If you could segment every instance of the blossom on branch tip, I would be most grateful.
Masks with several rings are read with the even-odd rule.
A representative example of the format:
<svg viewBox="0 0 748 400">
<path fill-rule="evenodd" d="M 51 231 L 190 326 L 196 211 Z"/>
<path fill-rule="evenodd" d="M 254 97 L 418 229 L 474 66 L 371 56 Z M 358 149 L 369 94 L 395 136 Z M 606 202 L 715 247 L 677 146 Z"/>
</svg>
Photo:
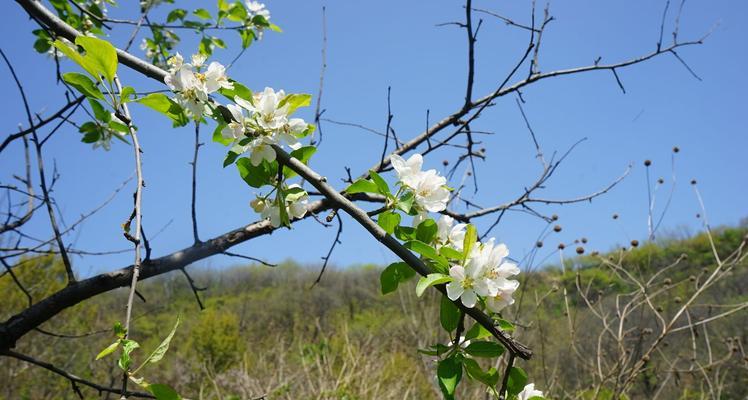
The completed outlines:
<svg viewBox="0 0 748 400">
<path fill-rule="evenodd" d="M 450 268 L 449 273 L 453 280 L 448 283 L 446 287 L 448 298 L 454 301 L 459 298 L 465 307 L 473 307 L 477 304 L 478 296 L 487 296 L 489 293 L 489 287 L 485 279 L 482 279 L 482 271 L 474 265 L 469 265 L 464 267 L 458 265 Z"/>
<path fill-rule="evenodd" d="M 543 397 L 544 395 L 542 391 L 535 389 L 534 383 L 530 383 L 525 386 L 522 391 L 518 394 L 517 399 L 520 400 L 528 400 L 534 397 Z"/>
<path fill-rule="evenodd" d="M 415 196 L 415 202 L 419 210 L 424 210 L 430 212 L 439 212 L 445 210 L 449 197 L 449 190 L 446 186 L 446 178 L 439 176 L 438 172 L 434 169 L 422 171 L 423 159 L 422 155 L 418 154 L 414 154 L 407 160 L 398 155 L 391 155 L 390 161 L 398 176 L 399 181 L 407 188 L 411 190 Z"/>
<path fill-rule="evenodd" d="M 246 2 L 247 10 L 251 17 L 258 15 L 263 17 L 269 21 L 270 17 L 270 13 L 265 4 L 257 1 L 250 1 L 252 0 Z"/>
<path fill-rule="evenodd" d="M 446 178 L 439 176 L 435 169 L 422 172 L 417 176 L 417 180 L 412 188 L 414 189 L 416 203 L 425 209 L 430 212 L 439 212 L 446 209 L 446 205 L 449 199 L 449 191 L 446 187 Z"/>
<path fill-rule="evenodd" d="M 226 76 L 224 66 L 216 62 L 211 62 L 204 73 L 201 70 L 206 59 L 204 55 L 196 54 L 192 56 L 192 63 L 184 63 L 183 57 L 178 53 L 167 61 L 169 68 L 169 73 L 163 80 L 177 96 L 176 101 L 190 112 L 195 119 L 201 118 L 204 113 L 210 95 L 222 88 L 232 89 L 233 85 Z"/>
<path fill-rule="evenodd" d="M 437 222 L 437 248 L 447 246 L 459 251 L 462 251 L 465 234 L 467 225 L 463 223 L 458 224 L 453 226 L 454 222 L 453 218 L 447 215 L 442 215 Z"/>
</svg>

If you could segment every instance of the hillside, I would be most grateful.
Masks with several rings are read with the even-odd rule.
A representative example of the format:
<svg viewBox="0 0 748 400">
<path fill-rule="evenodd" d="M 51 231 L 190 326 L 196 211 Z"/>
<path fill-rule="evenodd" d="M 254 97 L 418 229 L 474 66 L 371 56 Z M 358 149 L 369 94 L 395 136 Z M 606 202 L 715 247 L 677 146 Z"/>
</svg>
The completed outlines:
<svg viewBox="0 0 748 400">
<path fill-rule="evenodd" d="M 219 271 L 195 268 L 191 271 L 198 285 L 208 289 L 199 293 L 207 309 L 201 311 L 182 273 L 143 282 L 139 289 L 146 303 L 138 304 L 132 336 L 146 349 L 154 348 L 180 315 L 182 322 L 164 362 L 145 371 L 151 381 L 168 382 L 191 399 L 388 399 L 439 399 L 433 377 L 434 359 L 414 350 L 450 340 L 438 325 L 438 293 L 432 290 L 421 298 L 414 296 L 414 282 L 387 296 L 379 294 L 379 266 L 371 265 L 326 271 L 321 284 L 311 287 L 318 271 L 287 262 L 274 268 L 249 264 Z M 615 390 L 615 380 L 598 370 L 623 371 L 616 365 L 616 346 L 632 346 L 634 352 L 647 348 L 660 329 L 656 318 L 643 307 L 621 325 L 632 332 L 620 343 L 610 342 L 596 313 L 615 315 L 628 294 L 637 290 L 630 277 L 651 280 L 650 294 L 663 316 L 672 316 L 717 266 L 708 237 L 703 234 L 683 240 L 664 240 L 624 251 L 567 260 L 563 274 L 559 265 L 521 275 L 523 295 L 504 317 L 516 323 L 515 336 L 535 350 L 534 360 L 521 364 L 538 386 L 556 398 L 608 398 Z M 748 394 L 748 310 L 740 309 L 721 319 L 667 336 L 646 370 L 638 377 L 629 398 L 696 399 L 712 393 L 723 399 L 744 399 Z M 97 353 L 112 341 L 111 325 L 122 317 L 125 292 L 119 291 L 95 298 L 64 313 L 42 328 L 58 335 L 84 335 L 74 339 L 33 332 L 20 341 L 16 350 L 99 382 L 117 382 L 120 376 L 111 358 L 93 362 Z M 0 399 L 46 399 L 77 398 L 65 379 L 13 359 L 0 358 Z M 696 322 L 731 309 L 724 306 L 748 302 L 748 270 L 742 257 L 688 309 L 687 317 Z M 49 258 L 38 258 L 15 268 L 17 274 L 36 300 L 63 284 L 61 265 Z M 714 234 L 715 247 L 723 262 L 745 241 L 747 227 L 721 229 Z M 0 318 L 6 319 L 26 305 L 26 298 L 6 275 L 0 278 L 0 288 L 14 295 L 1 301 Z M 458 398 L 483 398 L 479 384 L 463 384 Z M 45 276 L 29 275 L 31 263 L 46 263 Z M 85 394 L 95 397 L 96 392 L 82 388 Z"/>
</svg>

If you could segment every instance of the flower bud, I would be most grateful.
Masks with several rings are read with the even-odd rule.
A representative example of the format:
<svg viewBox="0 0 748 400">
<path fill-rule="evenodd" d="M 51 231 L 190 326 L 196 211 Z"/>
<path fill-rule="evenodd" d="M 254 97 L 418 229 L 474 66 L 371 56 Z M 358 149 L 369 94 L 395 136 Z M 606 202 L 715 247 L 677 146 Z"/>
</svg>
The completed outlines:
<svg viewBox="0 0 748 400">
<path fill-rule="evenodd" d="M 254 200 L 250 202 L 250 205 L 255 212 L 260 213 L 266 208 L 266 206 L 265 199 L 259 197 Z"/>
<path fill-rule="evenodd" d="M 652 161 L 648 159 L 644 161 L 644 165 L 647 167 L 651 166 L 652 162 Z"/>
</svg>

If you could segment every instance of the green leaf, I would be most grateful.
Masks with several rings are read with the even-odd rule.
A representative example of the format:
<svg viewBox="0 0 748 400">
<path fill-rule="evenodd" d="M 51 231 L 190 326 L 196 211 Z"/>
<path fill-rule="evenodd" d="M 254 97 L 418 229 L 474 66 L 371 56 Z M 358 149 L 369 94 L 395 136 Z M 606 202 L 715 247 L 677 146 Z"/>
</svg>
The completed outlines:
<svg viewBox="0 0 748 400">
<path fill-rule="evenodd" d="M 125 329 L 120 322 L 116 322 L 114 325 L 113 329 L 115 334 L 118 338 L 123 339 L 126 333 Z"/>
<path fill-rule="evenodd" d="M 243 22 L 247 17 L 247 12 L 244 6 L 241 1 L 238 1 L 232 5 L 228 12 L 227 18 L 232 21 L 237 22 Z"/>
<path fill-rule="evenodd" d="M 224 168 L 234 163 L 239 156 L 240 154 L 232 149 L 227 154 L 224 160 L 223 165 Z"/>
<path fill-rule="evenodd" d="M 290 187 L 284 190 L 285 194 L 286 202 L 294 202 L 301 198 L 305 196 L 308 196 L 308 194 L 303 188 L 299 187 Z"/>
<path fill-rule="evenodd" d="M 109 122 L 111 119 L 111 113 L 109 112 L 97 101 L 89 98 L 88 100 L 91 107 L 97 120 L 105 122 Z"/>
<path fill-rule="evenodd" d="M 485 341 L 473 341 L 466 347 L 465 351 L 469 354 L 476 357 L 481 357 L 490 358 L 497 357 L 504 353 L 504 347 L 499 344 L 495 342 Z"/>
<path fill-rule="evenodd" d="M 444 274 L 437 273 L 433 273 L 420 278 L 416 287 L 416 293 L 419 298 L 428 287 L 439 284 L 445 283 L 450 281 L 453 279 L 449 276 Z"/>
<path fill-rule="evenodd" d="M 279 26 L 272 23 L 269 23 L 269 29 L 275 32 L 282 33 L 282 29 Z"/>
<path fill-rule="evenodd" d="M 132 365 L 132 360 L 130 356 L 132 352 L 136 349 L 140 347 L 138 343 L 132 340 L 126 339 L 121 339 L 122 348 L 122 352 L 118 362 L 119 367 L 124 371 L 129 371 L 129 367 Z"/>
<path fill-rule="evenodd" d="M 193 11 L 193 14 L 202 19 L 206 20 L 210 20 L 213 18 L 212 17 L 209 11 L 203 8 L 200 8 Z"/>
<path fill-rule="evenodd" d="M 221 131 L 226 127 L 226 124 L 218 124 L 215 129 L 212 136 L 212 141 L 215 142 L 219 143 L 225 146 L 230 145 L 234 140 L 230 138 L 226 138 L 222 135 Z"/>
<path fill-rule="evenodd" d="M 438 229 L 437 225 L 434 220 L 429 218 L 420 223 L 416 229 L 416 238 L 420 241 L 426 243 L 432 243 L 437 233 Z"/>
<path fill-rule="evenodd" d="M 310 105 L 312 96 L 309 94 L 289 94 L 280 101 L 278 108 L 288 105 L 287 115 L 293 114 L 297 108 L 302 107 L 306 107 Z"/>
<path fill-rule="evenodd" d="M 170 333 L 167 336 L 161 343 L 151 354 L 144 363 L 144 364 L 148 362 L 153 363 L 160 361 L 168 350 L 171 341 L 180 323 L 180 319 L 178 316 L 176 322 Z"/>
<path fill-rule="evenodd" d="M 437 368 L 437 375 L 440 388 L 445 397 L 445 399 L 450 400 L 454 399 L 455 390 L 462 376 L 462 364 L 453 356 L 440 361 Z"/>
<path fill-rule="evenodd" d="M 391 264 L 383 270 L 380 276 L 381 291 L 383 295 L 393 292 L 396 290 L 400 283 L 404 282 L 415 276 L 415 271 L 403 262 L 397 262 Z"/>
<path fill-rule="evenodd" d="M 460 311 L 454 303 L 445 295 L 441 296 L 440 309 L 440 322 L 442 327 L 448 332 L 454 331 L 457 327 L 459 322 L 460 316 Z"/>
<path fill-rule="evenodd" d="M 439 254 L 449 259 L 458 260 L 462 260 L 463 255 L 462 254 L 462 253 L 458 251 L 453 248 L 446 246 L 442 246 L 439 250 Z"/>
<path fill-rule="evenodd" d="M 203 37 L 200 41 L 198 50 L 200 54 L 202 54 L 208 56 L 212 55 L 213 49 L 213 43 L 210 37 Z"/>
<path fill-rule="evenodd" d="M 463 241 L 463 260 L 466 260 L 470 254 L 473 247 L 477 241 L 477 231 L 474 225 L 468 223 Z"/>
<path fill-rule="evenodd" d="M 306 165 L 309 161 L 312 156 L 316 151 L 316 147 L 312 146 L 306 146 L 295 150 L 290 153 L 291 156 Z M 283 175 L 287 178 L 291 178 L 297 176 L 296 172 L 290 168 L 284 165 L 283 168 Z"/>
<path fill-rule="evenodd" d="M 98 360 L 114 352 L 118 347 L 120 343 L 119 341 L 116 341 L 103 350 L 99 353 L 97 355 L 95 359 L 96 360 Z"/>
<path fill-rule="evenodd" d="M 384 179 L 378 174 L 373 170 L 369 172 L 372 180 L 377 186 L 379 190 L 379 193 L 384 195 L 388 197 L 392 196 L 388 185 Z"/>
<path fill-rule="evenodd" d="M 276 195 L 276 204 L 280 205 L 279 209 L 280 219 L 281 226 L 285 226 L 291 229 L 290 223 L 290 219 L 288 213 L 287 207 L 285 206 L 286 202 L 285 197 L 285 192 L 280 187 L 281 183 L 279 183 L 279 187 L 277 188 Z"/>
<path fill-rule="evenodd" d="M 400 223 L 401 217 L 399 213 L 393 212 L 385 212 L 379 215 L 377 221 L 378 225 L 384 229 L 388 234 L 393 234 L 395 229 Z"/>
<path fill-rule="evenodd" d="M 498 384 L 499 375 L 497 370 L 493 367 L 488 370 L 484 372 L 476 361 L 470 358 L 464 358 L 462 361 L 466 371 L 469 377 L 482 383 L 492 388 Z"/>
<path fill-rule="evenodd" d="M 468 340 L 480 339 L 490 337 L 492 336 L 491 332 L 489 331 L 479 323 L 475 323 L 465 334 L 465 339 Z"/>
<path fill-rule="evenodd" d="M 110 120 L 107 125 L 109 128 L 115 131 L 125 134 L 129 134 L 130 132 L 128 126 L 125 125 L 114 120 Z M 117 135 L 114 136 L 118 138 L 128 143 L 130 143 Z"/>
<path fill-rule="evenodd" d="M 253 165 L 248 158 L 240 158 L 236 163 L 237 168 L 242 179 L 249 185 L 255 188 L 259 188 L 270 183 L 271 176 L 268 170 L 265 166 L 266 162 L 264 162 L 256 166 Z M 286 207 L 279 207 L 282 209 Z"/>
<path fill-rule="evenodd" d="M 396 207 L 399 209 L 409 214 L 411 211 L 415 199 L 414 192 L 408 191 L 397 200 Z"/>
<path fill-rule="evenodd" d="M 69 72 L 64 74 L 63 75 L 63 80 L 72 86 L 82 94 L 91 99 L 97 99 L 104 100 L 104 96 L 93 81 L 87 76 L 83 74 L 74 72 Z"/>
<path fill-rule="evenodd" d="M 182 399 L 176 391 L 167 385 L 161 384 L 149 384 L 147 390 L 155 396 L 157 400 L 180 400 Z"/>
<path fill-rule="evenodd" d="M 509 373 L 507 388 L 508 393 L 515 396 L 522 391 L 527 383 L 528 378 L 526 372 L 522 368 L 518 367 L 512 367 Z"/>
<path fill-rule="evenodd" d="M 211 39 L 212 43 L 216 46 L 223 49 L 227 47 L 226 46 L 225 42 L 221 39 L 217 37 L 213 36 Z"/>
<path fill-rule="evenodd" d="M 111 83 L 116 74 L 118 63 L 116 49 L 108 41 L 93 37 L 83 36 L 78 36 L 74 42 L 85 49 L 86 53 L 84 58 L 89 66 L 97 72 L 96 77 L 102 75 Z"/>
<path fill-rule="evenodd" d="M 168 14 L 167 19 L 167 23 L 170 23 L 179 20 L 183 20 L 186 16 L 187 14 L 187 10 L 178 8 L 173 10 Z"/>
<path fill-rule="evenodd" d="M 133 87 L 129 86 L 124 86 L 120 94 L 120 99 L 122 103 L 126 103 L 130 102 L 134 100 L 135 90 Z"/>
<path fill-rule="evenodd" d="M 352 184 L 344 191 L 349 194 L 362 193 L 378 193 L 378 188 L 376 184 L 372 181 L 364 179 L 359 179 Z"/>
<path fill-rule="evenodd" d="M 98 75 L 96 70 L 93 66 L 89 65 L 88 61 L 74 48 L 70 47 L 67 43 L 63 42 L 58 39 L 52 44 L 60 51 L 71 60 L 76 63 L 92 76 L 99 80 Z"/>
<path fill-rule="evenodd" d="M 410 241 L 415 239 L 415 229 L 411 227 L 405 226 L 397 226 L 394 231 L 395 236 L 402 241 Z"/>
<path fill-rule="evenodd" d="M 163 93 L 152 93 L 137 100 L 137 102 L 150 108 L 170 118 L 173 122 L 174 126 L 183 126 L 190 122 L 179 105 Z"/>
<path fill-rule="evenodd" d="M 510 332 L 514 331 L 515 327 L 512 323 L 506 320 L 502 319 L 498 319 L 497 322 L 498 325 L 503 331 Z"/>
<path fill-rule="evenodd" d="M 226 98 L 232 102 L 234 102 L 237 96 L 243 99 L 251 102 L 253 95 L 252 91 L 244 85 L 236 81 L 231 80 L 230 82 L 233 84 L 233 89 L 223 88 L 219 89 L 219 93 L 226 97 Z"/>
<path fill-rule="evenodd" d="M 444 270 L 448 269 L 449 265 L 447 259 L 437 253 L 437 251 L 431 246 L 417 240 L 412 240 L 405 243 L 404 247 L 417 253 L 424 257 L 433 261 L 441 268 Z"/>
<path fill-rule="evenodd" d="M 255 34 L 253 30 L 248 29 L 244 29 L 238 31 L 240 35 L 242 43 L 242 48 L 245 49 L 250 46 L 255 38 Z"/>
</svg>

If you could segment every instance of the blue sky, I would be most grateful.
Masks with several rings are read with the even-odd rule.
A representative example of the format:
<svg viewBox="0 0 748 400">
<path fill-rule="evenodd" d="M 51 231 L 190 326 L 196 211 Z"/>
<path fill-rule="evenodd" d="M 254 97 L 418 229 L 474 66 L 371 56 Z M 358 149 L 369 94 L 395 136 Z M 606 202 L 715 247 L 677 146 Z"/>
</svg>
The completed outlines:
<svg viewBox="0 0 748 400">
<path fill-rule="evenodd" d="M 644 159 L 652 159 L 652 181 L 662 176 L 667 182 L 657 193 L 655 216 L 659 216 L 671 184 L 671 148 L 678 145 L 675 194 L 659 233 L 696 232 L 701 226 L 698 203 L 688 182 L 697 178 L 712 225 L 734 224 L 747 215 L 746 158 L 748 119 L 746 105 L 748 50 L 741 39 L 748 36 L 748 3 L 741 1 L 687 1 L 680 21 L 680 39 L 695 39 L 713 30 L 706 43 L 678 51 L 704 81 L 698 81 L 670 54 L 618 72 L 627 92 L 622 94 L 610 72 L 595 72 L 542 81 L 523 90 L 524 108 L 547 156 L 585 138 L 539 195 L 548 198 L 569 198 L 593 192 L 607 185 L 632 164 L 631 174 L 612 192 L 590 203 L 540 208 L 543 212 L 559 214 L 563 232 L 549 236 L 539 258 L 551 253 L 558 243 L 588 237 L 588 249 L 606 250 L 647 236 L 647 195 Z M 268 2 L 273 19 L 285 32 L 268 32 L 230 71 L 230 76 L 256 90 L 269 86 L 289 92 L 317 93 L 320 65 L 322 4 L 327 6 L 328 54 L 323 101 L 324 117 L 385 130 L 387 86 L 392 86 L 393 125 L 400 138 L 410 138 L 423 130 L 428 108 L 433 122 L 458 109 L 463 101 L 466 70 L 465 32 L 453 26 L 437 27 L 439 23 L 461 20 L 465 15 L 460 1 L 396 2 L 305 1 L 301 2 Z M 665 1 L 598 1 L 552 2 L 550 10 L 555 19 L 546 30 L 540 57 L 541 71 L 587 65 L 600 55 L 602 62 L 617 62 L 654 51 Z M 153 241 L 154 257 L 191 245 L 189 209 L 193 131 L 189 128 L 172 130 L 169 123 L 148 109 L 133 109 L 144 150 L 144 224 L 150 237 L 163 230 Z M 68 225 L 99 204 L 133 172 L 131 148 L 116 142 L 109 153 L 82 143 L 76 129 L 67 126 L 47 144 L 45 159 L 50 169 L 54 161 L 61 175 L 54 194 Z M 476 165 L 481 188 L 473 200 L 488 206 L 516 198 L 541 171 L 514 97 L 507 95 L 486 112 L 472 128 L 496 133 L 482 137 L 489 159 Z M 255 192 L 241 181 L 234 169 L 220 167 L 226 149 L 208 140 L 212 127 L 203 129 L 204 146 L 200 154 L 198 209 L 201 238 L 209 238 L 257 219 L 248 204 Z M 11 58 L 29 95 L 32 110 L 47 115 L 65 102 L 54 81 L 54 62 L 32 51 L 34 25 L 13 1 L 1 5 L 6 18 L 0 29 L 1 47 Z M 324 141 L 311 165 L 342 189 L 345 165 L 358 175 L 379 159 L 382 139 L 357 129 L 324 123 Z M 527 46 L 527 34 L 486 15 L 474 15 L 484 19 L 476 48 L 476 96 L 483 96 L 499 84 Z M 236 247 L 233 251 L 275 262 L 290 259 L 317 264 L 333 239 L 334 228 L 324 228 L 310 218 L 287 229 Z M 119 228 L 129 213 L 131 185 L 102 212 L 88 220 L 65 241 L 90 252 L 129 248 Z M 333 264 L 388 263 L 394 257 L 347 217 L 342 242 L 333 255 Z M 509 213 L 493 234 L 519 258 L 531 249 L 546 223 L 523 213 Z M 0 80 L 3 137 L 26 119 L 13 82 L 5 72 Z M 74 258 L 77 273 L 84 276 L 130 264 L 131 254 Z M 473 5 L 499 13 L 528 24 L 530 1 L 501 2 L 479 1 Z M 22 148 L 17 142 L 0 156 L 3 182 L 21 171 Z M 122 81 L 143 91 L 165 88 L 122 67 Z M 47 216 L 39 212 L 28 227 L 35 236 L 46 237 L 49 231 Z M 229 50 L 216 50 L 215 59 L 228 64 L 239 47 L 238 38 L 228 34 Z M 426 157 L 426 167 L 441 169 L 441 161 L 455 155 L 443 151 Z M 195 35 L 184 30 L 180 53 L 189 54 L 195 51 Z M 221 256 L 200 263 L 215 267 L 236 264 L 237 260 Z M 673 2 L 665 27 L 665 41 L 669 44 L 677 2 Z M 121 28 L 109 38 L 121 47 L 131 31 Z M 137 10 L 124 4 L 110 15 L 130 18 Z M 178 2 L 181 8 L 214 7 L 214 2 Z M 300 113 L 311 121 L 313 108 Z M 61 64 L 64 71 L 76 69 L 69 63 Z M 476 221 L 483 229 L 493 220 Z"/>
</svg>

